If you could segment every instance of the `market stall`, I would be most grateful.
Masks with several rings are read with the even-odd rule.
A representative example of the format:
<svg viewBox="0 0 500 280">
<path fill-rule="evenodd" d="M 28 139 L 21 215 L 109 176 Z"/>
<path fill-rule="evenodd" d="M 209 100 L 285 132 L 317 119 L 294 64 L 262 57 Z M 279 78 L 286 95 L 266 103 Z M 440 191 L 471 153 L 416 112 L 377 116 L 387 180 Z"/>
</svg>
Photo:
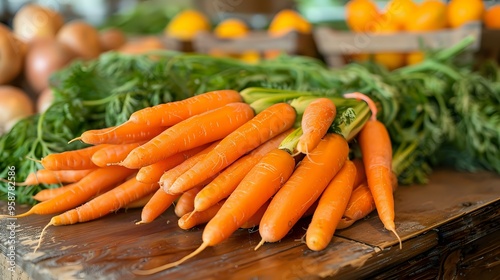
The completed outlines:
<svg viewBox="0 0 500 280">
<path fill-rule="evenodd" d="M 499 259 L 500 137 L 500 68 L 498 58 L 500 4 L 480 1 L 387 1 L 355 0 L 328 4 L 319 1 L 254 2 L 154 1 L 108 2 L 102 18 L 88 19 L 82 13 L 86 5 L 48 6 L 33 4 L 10 6 L 0 27 L 0 105 L 2 109 L 0 133 L 0 223 L 1 279 L 206 279 L 451 279 L 494 279 L 500 272 Z"/>
</svg>

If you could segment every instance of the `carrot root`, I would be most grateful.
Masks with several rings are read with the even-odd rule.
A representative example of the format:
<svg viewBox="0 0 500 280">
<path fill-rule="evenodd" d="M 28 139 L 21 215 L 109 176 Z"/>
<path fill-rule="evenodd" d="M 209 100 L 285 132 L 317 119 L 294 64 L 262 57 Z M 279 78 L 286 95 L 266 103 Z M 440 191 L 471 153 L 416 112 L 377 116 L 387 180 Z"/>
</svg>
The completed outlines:
<svg viewBox="0 0 500 280">
<path fill-rule="evenodd" d="M 204 242 L 194 251 L 186 256 L 177 261 L 165 264 L 156 268 L 145 270 L 134 270 L 133 273 L 137 275 L 141 275 L 145 276 L 154 274 L 177 266 L 190 259 L 194 257 L 200 253 L 209 246 L 209 244 Z"/>
</svg>

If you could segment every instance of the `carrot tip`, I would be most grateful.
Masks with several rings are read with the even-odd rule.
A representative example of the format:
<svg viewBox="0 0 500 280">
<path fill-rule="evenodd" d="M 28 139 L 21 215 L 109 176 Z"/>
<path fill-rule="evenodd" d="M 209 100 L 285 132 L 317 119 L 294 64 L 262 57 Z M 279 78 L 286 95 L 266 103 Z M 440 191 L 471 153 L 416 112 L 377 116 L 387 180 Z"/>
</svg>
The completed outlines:
<svg viewBox="0 0 500 280">
<path fill-rule="evenodd" d="M 208 243 L 203 242 L 196 250 L 184 257 L 177 261 L 169 263 L 166 264 L 152 269 L 144 270 L 134 270 L 133 273 L 137 275 L 151 275 L 168 269 L 172 268 L 181 264 L 187 260 L 195 256 L 201 252 L 206 248 L 208 247 Z"/>
<path fill-rule="evenodd" d="M 399 248 L 402 249 L 402 241 L 398 234 L 397 233 L 395 229 L 391 229 L 390 231 L 394 233 L 394 234 L 397 238 L 399 242 Z"/>
<path fill-rule="evenodd" d="M 69 144 L 78 140 L 81 140 L 83 138 L 80 136 L 75 138 L 74 138 L 68 141 L 68 145 Z"/>
<path fill-rule="evenodd" d="M 183 221 L 186 222 L 198 211 L 194 210 L 187 216 L 187 218 Z"/>
<path fill-rule="evenodd" d="M 42 163 L 41 162 L 40 160 L 28 157 L 26 157 L 26 159 L 34 161 L 38 163 Z"/>
<path fill-rule="evenodd" d="M 258 250 L 265 242 L 265 241 L 263 238 L 259 243 L 260 244 L 256 244 L 258 245 L 254 248 L 254 250 Z"/>
<path fill-rule="evenodd" d="M 34 249 L 33 253 L 37 253 L 35 252 L 41 247 L 41 243 L 43 238 L 43 236 L 46 231 L 48 227 L 54 224 L 52 218 L 51 220 L 42 230 L 40 234 L 40 235 L 37 245 Z"/>
</svg>

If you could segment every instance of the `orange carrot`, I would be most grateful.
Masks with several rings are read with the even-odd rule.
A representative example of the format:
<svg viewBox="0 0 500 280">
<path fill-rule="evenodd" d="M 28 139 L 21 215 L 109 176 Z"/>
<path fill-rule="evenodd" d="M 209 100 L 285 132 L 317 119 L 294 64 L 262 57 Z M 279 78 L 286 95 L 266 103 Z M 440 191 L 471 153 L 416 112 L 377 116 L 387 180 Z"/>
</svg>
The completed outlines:
<svg viewBox="0 0 500 280">
<path fill-rule="evenodd" d="M 26 178 L 24 182 L 17 184 L 20 186 L 34 185 L 41 184 L 54 184 L 73 183 L 78 181 L 87 175 L 95 169 L 73 170 L 52 170 L 42 169 L 29 174 Z"/>
<path fill-rule="evenodd" d="M 223 106 L 230 103 L 241 102 L 242 98 L 238 92 L 233 90 L 218 90 L 197 95 L 183 100 L 161 104 L 143 109 L 135 112 L 130 116 L 129 121 L 133 123 L 151 126 L 172 126 L 191 117 Z"/>
<path fill-rule="evenodd" d="M 308 227 L 306 234 L 306 243 L 309 249 L 317 251 L 325 249 L 331 241 L 338 223 L 341 219 L 346 208 L 353 188 L 353 184 L 356 174 L 356 169 L 353 163 L 348 159 L 342 168 L 330 182 L 319 199 L 318 205 L 313 215 L 311 222 Z"/>
<path fill-rule="evenodd" d="M 373 196 L 378 214 L 386 229 L 394 233 L 400 242 L 401 248 L 401 241 L 396 231 L 394 220 L 395 216 L 394 205 L 394 199 L 392 189 L 392 144 L 388 133 L 384 124 L 376 120 L 369 120 L 360 131 L 358 138 L 365 168 L 368 185 Z"/>
<path fill-rule="evenodd" d="M 33 198 L 34 199 L 40 202 L 48 200 L 53 198 L 68 190 L 75 183 L 71 183 L 71 184 L 66 185 L 53 188 L 49 188 L 41 190 L 34 195 Z"/>
<path fill-rule="evenodd" d="M 103 148 L 110 145 L 104 144 L 100 144 L 102 145 L 90 146 L 85 148 L 69 151 L 58 153 L 50 154 L 46 157 L 42 158 L 41 163 L 45 169 L 50 170 L 72 170 L 93 169 L 99 167 L 92 162 L 91 158 L 94 153 Z"/>
<path fill-rule="evenodd" d="M 352 193 L 345 211 L 342 218 L 339 223 L 337 228 L 340 229 L 346 228 L 350 226 L 355 222 L 366 217 L 370 213 L 375 210 L 375 203 L 372 195 L 369 188 L 368 188 L 366 180 L 364 182 L 360 183 L 360 185 L 354 189 Z M 393 172 L 392 181 L 392 186 L 393 192 L 397 189 L 398 183 L 396 175 Z"/>
<path fill-rule="evenodd" d="M 123 209 L 138 208 L 142 208 L 147 204 L 154 194 L 154 192 L 151 193 L 146 195 L 145 195 L 133 201 L 122 207 Z"/>
<path fill-rule="evenodd" d="M 103 148 L 93 154 L 91 158 L 92 162 L 96 165 L 100 167 L 104 167 L 121 161 L 127 156 L 129 152 L 143 144 L 145 142 L 138 142 L 136 143 L 111 145 Z"/>
<path fill-rule="evenodd" d="M 149 275 L 178 265 L 195 256 L 209 246 L 215 246 L 227 238 L 257 212 L 260 207 L 275 193 L 288 178 L 293 171 L 295 166 L 295 161 L 289 153 L 280 149 L 275 149 L 264 156 L 247 175 L 234 191 L 227 199 L 215 216 L 206 224 L 202 236 L 203 242 L 198 249 L 178 261 L 148 270 L 137 270 L 133 272 L 139 275 Z"/>
<path fill-rule="evenodd" d="M 305 109 L 301 121 L 301 126 L 303 133 L 299 139 L 296 148 L 298 152 L 306 154 L 314 149 L 319 143 L 322 137 L 325 136 L 336 115 L 336 106 L 329 98 L 318 98 L 310 103 Z"/>
<path fill-rule="evenodd" d="M 184 151 L 173 155 L 163 160 L 153 164 L 140 168 L 136 176 L 137 180 L 146 183 L 151 183 L 158 182 L 163 174 L 167 171 L 177 166 L 190 157 L 203 150 L 208 145 L 202 145 L 202 146 L 194 148 L 190 150 Z"/>
<path fill-rule="evenodd" d="M 395 217 L 394 202 L 391 179 L 392 177 L 392 143 L 387 129 L 384 124 L 376 119 L 377 112 L 374 102 L 366 95 L 358 93 L 343 94 L 347 98 L 355 98 L 360 99 L 366 102 L 372 111 L 371 117 L 365 124 L 359 133 L 358 138 L 366 174 L 368 185 L 374 200 L 379 217 L 386 229 L 394 233 L 398 240 L 401 248 L 402 244 L 400 237 L 397 233 L 394 221 Z"/>
<path fill-rule="evenodd" d="M 181 194 L 175 205 L 174 212 L 179 218 L 186 214 L 187 213 L 192 212 L 194 209 L 194 198 L 199 191 L 204 187 L 202 186 L 197 186 Z"/>
<path fill-rule="evenodd" d="M 52 214 L 72 209 L 84 203 L 99 193 L 102 193 L 115 186 L 134 173 L 134 171 L 120 166 L 108 166 L 110 167 L 98 168 L 79 181 L 71 186 L 68 190 L 53 198 L 35 205 L 28 211 L 22 214 L 15 216 L 18 217 L 22 217 L 34 214 Z"/>
<path fill-rule="evenodd" d="M 335 134 L 327 134 L 313 151 L 301 161 L 294 173 L 281 189 L 276 193 L 264 215 L 259 226 L 259 230 L 262 240 L 256 248 L 260 247 L 265 242 L 275 242 L 281 240 L 289 231 L 308 209 L 318 198 L 331 180 L 342 167 L 348 158 L 349 148 L 347 142 L 341 135 Z"/>
<path fill-rule="evenodd" d="M 50 224 L 53 225 L 66 225 L 85 222 L 96 219 L 103 216 L 120 209 L 135 200 L 156 190 L 158 187 L 157 183 L 147 184 L 139 182 L 133 177 L 123 183 L 100 195 L 80 206 L 65 212 L 57 216 L 52 217 Z"/>
<path fill-rule="evenodd" d="M 350 198 L 347 205 L 342 218 L 339 222 L 337 228 L 340 229 L 347 228 L 355 222 L 365 217 L 370 213 L 375 210 L 375 203 L 372 195 L 369 188 L 365 182 L 360 185 L 353 190 Z"/>
<path fill-rule="evenodd" d="M 354 180 L 353 187 L 355 188 L 357 187 L 366 180 L 366 174 L 363 162 L 361 158 L 356 158 L 352 159 L 352 161 L 355 166 L 356 170 L 356 176 Z"/>
<path fill-rule="evenodd" d="M 180 194 L 174 195 L 169 194 L 165 192 L 160 187 L 158 189 L 151 198 L 143 208 L 141 212 L 141 220 L 135 224 L 140 224 L 149 223 L 156 219 L 168 209 L 172 205 L 175 200 L 179 198 Z"/>
<path fill-rule="evenodd" d="M 270 199 L 264 203 L 247 221 L 240 226 L 240 228 L 246 229 L 253 228 L 258 226 L 260 222 L 262 217 L 267 209 L 268 206 L 270 202 Z"/>
<path fill-rule="evenodd" d="M 178 220 L 178 224 L 180 228 L 185 230 L 190 229 L 198 225 L 204 224 L 208 222 L 215 216 L 222 206 L 225 201 L 226 200 L 222 200 L 208 208 L 203 211 L 191 212 L 186 213 Z"/>
<path fill-rule="evenodd" d="M 293 130 L 289 129 L 264 143 L 248 154 L 240 158 L 225 169 L 209 183 L 196 195 L 194 203 L 195 211 L 204 211 L 221 200 L 228 197 L 254 165 L 266 154 L 274 149 L 278 148 L 283 139 Z"/>
<path fill-rule="evenodd" d="M 85 143 L 94 145 L 103 144 L 126 144 L 140 142 L 149 140 L 163 132 L 167 128 L 160 126 L 147 126 L 146 125 L 127 122 L 117 126 L 85 131 L 81 136 L 70 141 L 80 140 Z"/>
<path fill-rule="evenodd" d="M 162 133 L 141 146 L 131 151 L 125 160 L 121 162 L 121 165 L 130 168 L 140 168 L 154 163 L 164 159 L 174 154 L 200 146 L 223 138 L 254 117 L 254 111 L 247 103 L 231 103 L 222 107 L 197 115 L 191 117 L 169 128 Z"/>
<path fill-rule="evenodd" d="M 183 173 L 193 166 L 210 152 L 220 141 L 217 141 L 207 146 L 205 144 L 205 148 L 176 166 L 168 170 L 160 177 L 159 182 L 160 187 L 164 190 L 169 186 Z"/>
<path fill-rule="evenodd" d="M 48 224 L 44 227 L 40 236 L 38 244 L 35 251 L 40 247 L 43 235 L 46 229 L 50 226 L 71 225 L 71 224 L 87 222 L 101 217 L 120 209 L 135 200 L 154 191 L 158 187 L 157 183 L 150 184 L 146 184 L 139 182 L 133 177 L 116 187 L 98 196 L 82 205 L 51 218 Z"/>
<path fill-rule="evenodd" d="M 395 214 L 391 180 L 392 176 L 392 148 L 391 139 L 387 130 L 384 124 L 377 120 L 377 108 L 372 100 L 367 96 L 358 92 L 345 94 L 344 97 L 360 99 L 366 102 L 371 111 L 371 116 L 359 133 L 358 140 L 362 156 L 369 188 L 373 196 L 379 217 L 384 227 L 395 235 L 399 242 L 399 247 L 402 247 L 401 239 L 396 231 L 396 226 L 394 223 Z"/>
<path fill-rule="evenodd" d="M 275 136 L 289 129 L 293 126 L 296 116 L 295 109 L 290 105 L 286 103 L 277 103 L 267 108 L 258 114 L 252 119 L 237 129 L 221 141 L 205 158 L 179 177 L 166 191 L 172 193 L 181 193 L 191 188 L 210 177 L 221 171 L 239 158 Z"/>
</svg>

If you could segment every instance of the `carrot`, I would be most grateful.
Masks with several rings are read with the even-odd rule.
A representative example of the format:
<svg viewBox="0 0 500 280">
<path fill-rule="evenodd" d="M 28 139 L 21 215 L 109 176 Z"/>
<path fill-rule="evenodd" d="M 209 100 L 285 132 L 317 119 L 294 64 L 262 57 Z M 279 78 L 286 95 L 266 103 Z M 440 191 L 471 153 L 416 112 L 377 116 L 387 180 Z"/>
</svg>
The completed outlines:
<svg viewBox="0 0 500 280">
<path fill-rule="evenodd" d="M 214 246 L 225 240 L 229 236 L 248 220 L 251 216 L 255 214 L 258 210 L 281 186 L 286 181 L 293 171 L 295 166 L 295 159 L 287 152 L 280 149 L 275 149 L 264 156 L 249 172 L 235 190 L 227 199 L 215 216 L 206 224 L 202 236 L 203 242 L 200 247 L 188 255 L 175 262 L 163 265 L 159 267 L 148 270 L 137 270 L 133 273 L 140 275 L 149 275 L 178 265 L 195 256 L 209 246 Z"/>
<path fill-rule="evenodd" d="M 163 132 L 167 128 L 160 126 L 146 126 L 142 124 L 138 124 L 129 122 L 126 122 L 118 126 L 114 126 L 100 129 L 90 130 L 83 132 L 81 136 L 69 141 L 72 142 L 78 140 L 80 140 L 85 143 L 94 145 L 103 144 L 126 144 L 140 142 L 149 140 Z"/>
<path fill-rule="evenodd" d="M 143 208 L 152 197 L 154 194 L 154 192 L 148 194 L 133 201 L 122 207 L 123 209 L 138 208 Z"/>
<path fill-rule="evenodd" d="M 199 191 L 203 188 L 203 186 L 199 186 L 191 189 L 181 194 L 175 205 L 174 212 L 179 218 L 186 214 L 187 213 L 192 212 L 194 209 L 194 198 Z"/>
<path fill-rule="evenodd" d="M 296 148 L 298 152 L 306 154 L 314 149 L 319 143 L 322 137 L 325 136 L 336 115 L 336 106 L 329 98 L 318 98 L 310 103 L 305 109 L 301 121 L 301 126 L 303 133 L 299 139 Z"/>
<path fill-rule="evenodd" d="M 366 217 L 369 214 L 376 209 L 374 200 L 366 181 L 366 180 L 354 189 L 352 193 L 345 211 L 341 220 L 340 220 L 337 228 L 342 229 L 346 228 L 350 226 L 355 222 Z M 397 189 L 398 185 L 396 174 L 392 173 L 392 186 L 393 192 Z"/>
<path fill-rule="evenodd" d="M 395 216 L 394 205 L 394 200 L 391 181 L 392 171 L 392 147 L 389 135 L 384 125 L 380 122 L 376 120 L 369 120 L 362 129 L 359 134 L 358 139 L 360 145 L 364 163 L 368 185 L 373 196 L 378 214 L 386 229 L 394 233 L 400 242 L 400 247 L 402 246 L 401 241 L 396 231 L 394 221 Z"/>
<path fill-rule="evenodd" d="M 98 168 L 76 183 L 75 183 L 66 191 L 53 198 L 35 205 L 28 211 L 14 217 L 22 217 L 34 214 L 52 214 L 68 210 L 77 207 L 92 197 L 107 190 L 112 187 L 121 182 L 134 173 L 134 171 L 120 166 L 108 166 L 110 167 Z"/>
<path fill-rule="evenodd" d="M 96 165 L 100 167 L 104 167 L 121 161 L 127 156 L 129 152 L 143 144 L 145 142 L 136 142 L 138 143 L 122 144 L 117 144 L 108 146 L 101 149 L 93 154 L 91 158 L 92 162 Z"/>
<path fill-rule="evenodd" d="M 360 185 L 353 190 L 350 198 L 347 205 L 342 218 L 339 222 L 337 228 L 342 229 L 346 228 L 353 224 L 356 221 L 361 219 L 365 217 L 370 213 L 375 210 L 375 204 L 370 190 L 365 182 Z"/>
<path fill-rule="evenodd" d="M 363 162 L 361 158 L 356 158 L 352 159 L 352 161 L 355 166 L 356 170 L 356 176 L 353 184 L 354 188 L 358 187 L 360 184 L 366 180 L 366 174 Z"/>
<path fill-rule="evenodd" d="M 74 170 L 93 169 L 99 167 L 92 162 L 91 158 L 94 153 L 103 148 L 110 145 L 105 144 L 100 145 L 90 146 L 85 148 L 69 151 L 59 153 L 55 153 L 47 155 L 46 157 L 42 158 L 41 163 L 44 168 L 48 170 Z"/>
<path fill-rule="evenodd" d="M 259 231 L 262 239 L 256 249 L 266 242 L 275 242 L 281 240 L 289 231 L 308 209 L 318 198 L 331 180 L 342 167 L 348 158 L 349 147 L 345 138 L 338 134 L 327 134 L 313 151 L 301 161 L 294 173 L 281 189 L 276 193 L 264 215 L 259 226 Z"/>
<path fill-rule="evenodd" d="M 160 134 L 143 145 L 131 151 L 127 157 L 121 163 L 121 165 L 130 168 L 140 168 L 154 163 L 164 159 L 174 154 L 200 146 L 223 138 L 254 117 L 254 111 L 247 103 L 231 103 L 222 107 L 193 116 L 172 126 Z"/>
<path fill-rule="evenodd" d="M 277 103 L 267 108 L 258 114 L 252 119 L 237 129 L 221 141 L 205 158 L 179 177 L 166 191 L 172 193 L 181 193 L 191 188 L 210 177 L 221 171 L 242 156 L 277 135 L 289 129 L 293 126 L 296 116 L 295 109 L 290 105 L 286 103 Z"/>
<path fill-rule="evenodd" d="M 70 184 L 53 188 L 44 189 L 36 193 L 32 198 L 40 202 L 48 200 L 53 198 L 68 190 L 75 183 Z"/>
<path fill-rule="evenodd" d="M 262 217 L 267 209 L 268 206 L 270 202 L 270 199 L 264 203 L 247 221 L 240 226 L 240 228 L 246 229 L 253 228 L 258 226 L 260 222 Z"/>
<path fill-rule="evenodd" d="M 131 202 L 154 191 L 158 187 L 157 183 L 150 184 L 146 184 L 139 182 L 133 177 L 116 187 L 100 195 L 80 206 L 53 217 L 51 219 L 48 224 L 44 227 L 40 236 L 39 242 L 35 250 L 41 245 L 43 234 L 49 226 L 71 225 L 72 224 L 85 222 L 99 218 L 119 209 L 125 206 Z"/>
<path fill-rule="evenodd" d="M 42 184 L 54 184 L 73 183 L 78 181 L 87 175 L 95 169 L 71 170 L 52 170 L 42 169 L 29 174 L 26 178 L 24 182 L 17 184 L 18 186 L 22 186 Z"/>
<path fill-rule="evenodd" d="M 210 152 L 220 141 L 215 142 L 204 146 L 205 148 L 200 151 L 176 166 L 168 170 L 160 177 L 159 182 L 160 187 L 165 191 L 175 180 L 177 178 L 183 173 L 193 166 Z"/>
<path fill-rule="evenodd" d="M 163 160 L 147 166 L 140 168 L 136 176 L 137 180 L 146 183 L 151 183 L 158 182 L 163 174 L 167 171 L 175 167 L 180 164 L 187 159 L 192 156 L 204 149 L 207 145 L 202 145 L 202 146 L 194 148 L 190 150 L 184 151 L 173 155 Z"/>
<path fill-rule="evenodd" d="M 156 219 L 170 207 L 176 199 L 178 199 L 180 195 L 172 195 L 165 192 L 160 187 L 153 195 L 143 208 L 141 212 L 141 220 L 135 224 L 140 224 L 149 223 Z"/>
<path fill-rule="evenodd" d="M 222 200 L 202 211 L 190 212 L 185 214 L 178 220 L 178 224 L 181 229 L 187 230 L 192 228 L 198 225 L 204 224 L 208 222 L 215 216 L 222 206 L 225 201 L 226 200 Z"/>
<path fill-rule="evenodd" d="M 289 129 L 264 143 L 248 154 L 240 158 L 225 169 L 201 190 L 195 197 L 194 205 L 195 211 L 204 211 L 221 200 L 228 197 L 234 190 L 249 171 L 266 154 L 274 149 L 279 147 L 279 145 L 283 140 L 293 129 Z"/>
<path fill-rule="evenodd" d="M 306 243 L 309 249 L 316 251 L 322 250 L 328 246 L 333 236 L 338 223 L 341 219 L 346 208 L 353 188 L 353 183 L 356 176 L 356 169 L 354 164 L 348 159 L 342 168 L 330 182 L 319 199 L 318 205 L 314 213 L 311 221 L 306 232 Z"/>
<path fill-rule="evenodd" d="M 115 211 L 140 198 L 156 190 L 158 187 L 157 183 L 147 184 L 137 181 L 134 176 L 123 183 L 100 195 L 80 206 L 65 212 L 51 219 L 51 225 L 66 225 L 85 222 L 96 219 Z"/>
<path fill-rule="evenodd" d="M 368 185 L 374 200 L 379 217 L 385 228 L 393 233 L 397 238 L 402 249 L 402 243 L 400 238 L 396 231 L 394 220 L 395 219 L 394 200 L 391 181 L 392 171 L 392 146 L 389 134 L 384 124 L 376 119 L 376 110 L 373 109 L 371 118 L 365 124 L 359 133 L 358 138 L 366 174 Z M 370 108 L 376 108 L 372 100 L 364 94 L 357 93 L 343 95 L 348 98 L 355 98 L 363 100 L 368 103 Z"/>
<path fill-rule="evenodd" d="M 191 117 L 223 106 L 230 103 L 238 102 L 242 102 L 242 98 L 238 92 L 233 90 L 218 90 L 197 95 L 183 100 L 161 104 L 143 109 L 135 112 L 130 116 L 129 120 L 130 122 L 150 126 L 172 126 Z"/>
</svg>

